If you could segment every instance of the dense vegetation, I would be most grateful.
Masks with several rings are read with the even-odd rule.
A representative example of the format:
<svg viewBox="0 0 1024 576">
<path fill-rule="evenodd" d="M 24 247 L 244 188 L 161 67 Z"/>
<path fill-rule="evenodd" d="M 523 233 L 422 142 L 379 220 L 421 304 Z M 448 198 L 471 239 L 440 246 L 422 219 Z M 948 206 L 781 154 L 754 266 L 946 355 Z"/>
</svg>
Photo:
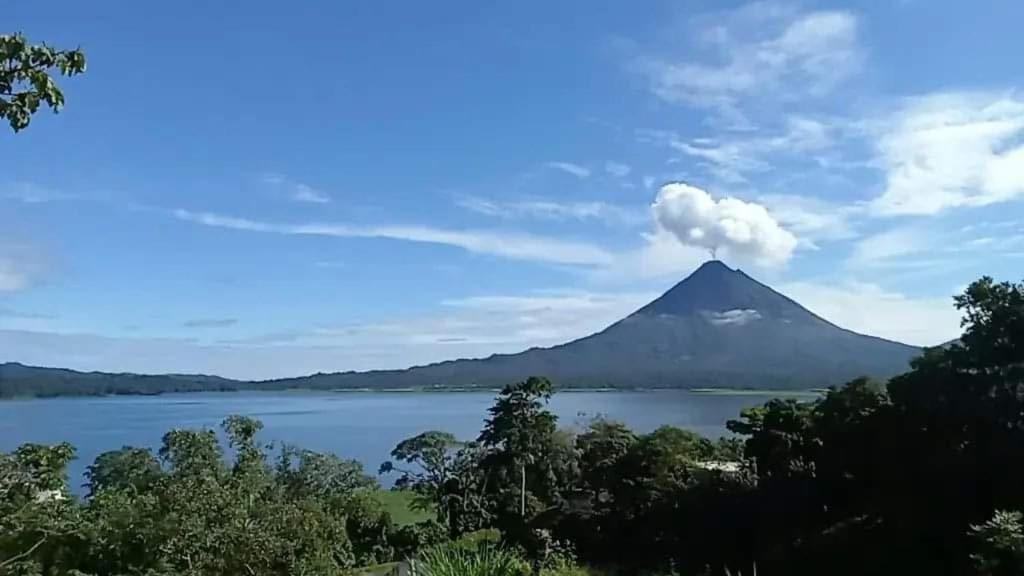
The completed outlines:
<svg viewBox="0 0 1024 576">
<path fill-rule="evenodd" d="M 242 382 L 213 376 L 193 375 L 154 375 L 118 374 L 95 372 L 82 372 L 64 369 L 26 366 L 16 363 L 1 363 L 0 368 L 0 398 L 123 395 L 145 395 L 175 392 L 234 391 L 242 389 Z"/>
<path fill-rule="evenodd" d="M 88 470 L 88 495 L 80 500 L 66 498 L 65 466 L 74 453 L 73 447 L 27 445 L 0 457 L 0 574 L 332 574 L 409 557 L 420 574 L 584 574 L 581 566 L 618 573 L 695 574 L 1022 574 L 1024 565 L 1024 284 L 997 284 L 986 278 L 971 285 L 956 301 L 966 318 L 961 341 L 923 354 L 908 373 L 882 384 L 859 378 L 812 401 L 773 400 L 728 423 L 736 437 L 715 441 L 670 426 L 640 435 L 617 423 L 597 418 L 582 431 L 562 431 L 545 405 L 553 390 L 545 378 L 531 378 L 502 390 L 479 437 L 465 442 L 443 432 L 428 431 L 400 443 L 382 467 L 431 519 L 399 527 L 374 495 L 378 489 L 357 463 L 289 447 L 273 450 L 257 442 L 258 421 L 229 417 L 223 426 L 231 456 L 229 462 L 213 431 L 171 430 L 157 453 L 131 447 L 101 455 Z M 498 535 L 503 547 L 477 550 L 480 534 Z"/>
</svg>

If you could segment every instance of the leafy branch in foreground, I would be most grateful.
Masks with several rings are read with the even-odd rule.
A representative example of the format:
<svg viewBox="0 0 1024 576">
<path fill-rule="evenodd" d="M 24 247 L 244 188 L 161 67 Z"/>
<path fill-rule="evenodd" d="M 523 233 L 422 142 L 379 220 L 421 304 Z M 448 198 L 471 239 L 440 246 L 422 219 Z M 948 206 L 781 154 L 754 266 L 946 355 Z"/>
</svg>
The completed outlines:
<svg viewBox="0 0 1024 576">
<path fill-rule="evenodd" d="M 86 57 L 80 49 L 68 50 L 58 50 L 43 43 L 31 45 L 22 34 L 0 35 L 0 119 L 6 119 L 15 133 L 29 126 L 32 115 L 37 112 L 41 104 L 45 104 L 56 114 L 64 106 L 64 95 L 49 71 L 56 69 L 62 75 L 69 77 L 84 73 L 86 69 Z"/>
</svg>

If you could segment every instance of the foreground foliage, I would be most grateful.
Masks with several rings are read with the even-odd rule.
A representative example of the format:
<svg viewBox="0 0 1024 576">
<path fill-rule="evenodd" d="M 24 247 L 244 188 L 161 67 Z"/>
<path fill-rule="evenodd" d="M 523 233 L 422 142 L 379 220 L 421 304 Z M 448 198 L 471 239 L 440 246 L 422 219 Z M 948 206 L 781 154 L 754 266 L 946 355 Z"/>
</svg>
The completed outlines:
<svg viewBox="0 0 1024 576">
<path fill-rule="evenodd" d="M 382 527 L 391 525 L 369 492 L 376 484 L 355 461 L 284 447 L 272 463 L 267 449 L 256 441 L 259 421 L 233 416 L 222 424 L 235 460 L 228 464 L 214 431 L 173 430 L 166 435 L 158 455 L 133 447 L 101 455 L 88 470 L 88 499 L 80 503 L 68 498 L 64 468 L 74 453 L 70 446 L 25 446 L 0 461 L 0 518 L 0 568 L 12 574 L 61 574 L 76 570 L 90 574 L 336 574 L 347 568 L 391 555 Z"/>
<path fill-rule="evenodd" d="M 410 571 L 413 576 L 527 576 L 531 573 L 529 564 L 518 555 L 510 551 L 499 548 L 488 546 L 472 549 L 462 546 L 445 545 L 427 549 L 421 552 L 416 559 L 411 561 Z"/>
<path fill-rule="evenodd" d="M 506 387 L 499 395 L 477 440 L 467 442 L 433 430 L 401 442 L 380 471 L 398 474 L 397 484 L 430 520 L 397 526 L 375 495 L 376 484 L 357 463 L 289 447 L 272 451 L 258 442 L 259 421 L 231 416 L 222 425 L 232 456 L 228 461 L 214 431 L 171 430 L 158 453 L 131 447 L 101 455 L 88 470 L 88 496 L 80 501 L 67 497 L 66 463 L 75 455 L 71 445 L 27 445 L 0 457 L 0 574 L 342 574 L 355 567 L 411 558 L 418 574 L 516 574 L 583 575 L 582 564 L 617 573 L 758 574 L 1024 574 L 1024 285 L 995 283 L 987 277 L 971 285 L 956 303 L 966 316 L 962 340 L 930 351 L 914 362 L 911 371 L 884 384 L 859 378 L 810 402 L 778 399 L 746 411 L 728 425 L 736 437 L 715 441 L 669 426 L 641 435 L 619 423 L 597 418 L 581 431 L 562 431 L 546 405 L 553 388 L 545 378 L 533 378 Z M 480 547 L 500 537 L 501 549 Z"/>
<path fill-rule="evenodd" d="M 56 113 L 65 105 L 63 92 L 51 76 L 51 69 L 65 76 L 74 76 L 86 71 L 86 58 L 81 50 L 59 50 L 44 44 L 31 44 L 20 34 L 0 35 L 0 119 L 6 119 L 13 131 L 17 132 L 27 127 L 41 105 L 45 105 Z"/>
</svg>

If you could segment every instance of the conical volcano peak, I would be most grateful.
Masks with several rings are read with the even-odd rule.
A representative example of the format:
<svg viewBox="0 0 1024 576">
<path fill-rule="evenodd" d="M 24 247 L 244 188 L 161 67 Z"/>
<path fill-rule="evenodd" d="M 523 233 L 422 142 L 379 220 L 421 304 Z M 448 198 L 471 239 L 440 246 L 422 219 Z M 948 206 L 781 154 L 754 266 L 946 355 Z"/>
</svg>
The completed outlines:
<svg viewBox="0 0 1024 576">
<path fill-rule="evenodd" d="M 700 313 L 712 312 L 716 313 L 740 310 L 755 311 L 761 316 L 792 317 L 809 313 L 797 304 L 739 270 L 730 268 L 720 260 L 711 260 L 706 262 L 656 300 L 639 310 L 636 314 L 685 316 Z"/>
<path fill-rule="evenodd" d="M 726 263 L 721 260 L 708 260 L 707 262 L 700 264 L 697 268 L 690 276 L 695 276 L 709 274 L 719 274 L 733 272 L 737 272 L 730 268 Z"/>
<path fill-rule="evenodd" d="M 702 264 L 683 281 L 709 278 L 713 278 L 719 276 L 737 273 L 738 271 L 729 267 L 721 260 L 714 259 L 706 261 Z"/>
</svg>

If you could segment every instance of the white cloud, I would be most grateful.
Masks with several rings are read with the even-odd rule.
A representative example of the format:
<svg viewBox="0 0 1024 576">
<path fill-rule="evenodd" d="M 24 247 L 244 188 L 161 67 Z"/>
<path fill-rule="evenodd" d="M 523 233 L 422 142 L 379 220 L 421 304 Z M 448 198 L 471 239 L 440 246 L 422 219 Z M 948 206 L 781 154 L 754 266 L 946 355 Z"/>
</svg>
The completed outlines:
<svg viewBox="0 0 1024 576">
<path fill-rule="evenodd" d="M 172 212 L 176 218 L 209 226 L 247 231 L 276 233 L 287 235 L 304 235 L 349 238 L 381 238 L 453 246 L 475 253 L 498 256 L 511 259 L 571 265 L 594 266 L 607 265 L 613 261 L 613 255 L 599 247 L 590 244 L 517 232 L 507 232 L 488 230 L 452 230 L 420 226 L 367 226 L 332 223 L 280 224 L 203 212 L 193 212 L 179 209 Z"/>
<path fill-rule="evenodd" d="M 706 249 L 683 244 L 670 232 L 656 225 L 654 231 L 643 235 L 644 244 L 634 249 L 619 252 L 611 264 L 593 270 L 588 275 L 591 280 L 603 285 L 629 285 L 638 279 L 647 280 L 668 280 L 677 281 L 694 270 L 702 263 L 708 259 L 708 253 Z"/>
<path fill-rule="evenodd" d="M 46 271 L 46 264 L 43 255 L 35 248 L 26 244 L 7 243 L 0 241 L 0 293 L 21 291 L 29 288 L 41 281 Z"/>
<path fill-rule="evenodd" d="M 641 134 L 642 141 L 659 143 L 685 155 L 700 160 L 699 165 L 724 183 L 736 184 L 746 182 L 751 174 L 767 172 L 773 169 L 772 156 L 796 157 L 802 160 L 811 159 L 823 166 L 831 161 L 824 153 L 836 143 L 837 127 L 819 120 L 801 116 L 790 116 L 785 119 L 785 126 L 774 136 L 753 135 L 748 133 L 714 138 L 695 138 L 687 140 L 672 132 L 660 131 L 646 131 Z"/>
<path fill-rule="evenodd" d="M 0 198 L 10 199 L 22 202 L 28 204 L 36 204 L 71 199 L 76 196 L 30 183 L 24 182 L 18 182 L 5 186 L 0 193 Z"/>
<path fill-rule="evenodd" d="M 24 270 L 13 260 L 0 256 L 0 292 L 7 292 L 23 290 L 31 284 L 29 274 Z"/>
<path fill-rule="evenodd" d="M 314 329 L 299 335 L 291 341 L 305 345 L 327 346 L 394 347 L 391 367 L 405 367 L 409 361 L 406 357 L 414 347 L 425 347 L 430 356 L 416 362 L 444 360 L 456 357 L 479 357 L 497 353 L 517 352 L 533 346 L 548 346 L 563 343 L 599 331 L 636 310 L 658 295 L 652 293 L 630 292 L 591 292 L 575 290 L 550 290 L 514 295 L 486 295 L 444 300 L 439 311 L 424 316 L 353 323 Z M 422 351 L 412 355 L 423 357 Z"/>
<path fill-rule="evenodd" d="M 875 267 L 888 265 L 901 258 L 921 253 L 929 248 L 933 240 L 929 232 L 917 227 L 899 227 L 865 237 L 857 242 L 852 253 L 847 261 L 847 265 L 853 267 Z"/>
<path fill-rule="evenodd" d="M 298 202 L 320 204 L 330 203 L 332 199 L 327 193 L 300 182 L 297 182 L 283 175 L 274 173 L 263 175 L 262 181 L 283 190 L 291 200 Z"/>
<path fill-rule="evenodd" d="M 876 212 L 885 215 L 909 214 L 928 215 L 959 206 L 981 206 L 1008 201 L 1024 194 L 1024 100 L 1014 94 L 954 92 L 934 94 L 912 100 L 893 116 L 878 124 L 878 163 L 886 172 L 886 191 L 872 203 Z"/>
<path fill-rule="evenodd" d="M 508 219 L 530 218 L 555 221 L 574 220 L 594 220 L 612 224 L 637 224 L 649 221 L 649 215 L 644 211 L 598 201 L 582 202 L 558 202 L 543 200 L 504 201 L 490 200 L 474 196 L 467 196 L 459 199 L 457 203 L 464 208 L 481 214 Z"/>
<path fill-rule="evenodd" d="M 550 168 L 562 171 L 566 173 L 581 179 L 588 178 L 591 174 L 591 170 L 578 164 L 560 161 L 552 161 L 545 164 L 545 165 Z"/>
<path fill-rule="evenodd" d="M 784 227 L 794 232 L 806 247 L 817 248 L 816 242 L 821 240 L 828 241 L 850 239 L 857 235 L 852 220 L 864 211 L 863 206 L 836 204 L 815 197 L 783 194 L 772 194 L 758 197 L 758 202 L 764 205 L 772 216 Z"/>
<path fill-rule="evenodd" d="M 654 94 L 666 101 L 716 109 L 735 120 L 742 102 L 750 98 L 790 100 L 802 97 L 823 95 L 860 70 L 863 58 L 858 39 L 858 21 L 856 16 L 846 11 L 797 12 L 783 5 L 761 2 L 734 11 L 693 19 L 689 24 L 702 42 L 696 47 L 710 49 L 710 57 L 703 61 L 647 58 L 639 66 L 648 74 Z"/>
<path fill-rule="evenodd" d="M 741 326 L 762 318 L 761 313 L 754 309 L 734 309 L 723 311 L 709 311 L 705 313 L 705 317 L 712 325 L 719 326 Z"/>
<path fill-rule="evenodd" d="M 770 169 L 770 164 L 760 158 L 760 153 L 756 154 L 746 146 L 738 142 L 721 143 L 710 139 L 703 139 L 690 142 L 678 140 L 669 143 L 672 148 L 686 155 L 703 160 L 699 165 L 706 169 L 723 183 L 736 184 L 747 182 L 746 174 L 752 172 L 762 172 Z"/>
<path fill-rule="evenodd" d="M 629 165 L 612 161 L 608 161 L 605 165 L 605 171 L 610 175 L 618 178 L 622 178 L 628 176 L 632 170 Z"/>
<path fill-rule="evenodd" d="M 781 227 L 764 206 L 730 197 L 716 200 L 704 190 L 682 183 L 671 183 L 661 188 L 653 205 L 653 209 L 658 225 L 672 233 L 679 242 L 686 245 L 703 248 L 714 253 L 720 250 L 732 257 L 751 260 L 758 264 L 771 266 L 786 263 L 797 245 L 797 239 L 793 234 Z"/>
<path fill-rule="evenodd" d="M 896 292 L 889 291 L 875 284 L 855 282 L 825 285 L 808 282 L 792 282 L 777 287 L 780 291 L 829 321 L 849 330 L 915 345 L 928 346 L 938 345 L 961 335 L 959 312 L 954 308 L 952 296 L 935 298 L 915 298 Z"/>
<path fill-rule="evenodd" d="M 297 202 L 316 203 L 320 204 L 324 203 L 328 203 L 332 200 L 327 194 L 303 184 L 297 184 L 293 187 L 291 198 Z"/>
</svg>

